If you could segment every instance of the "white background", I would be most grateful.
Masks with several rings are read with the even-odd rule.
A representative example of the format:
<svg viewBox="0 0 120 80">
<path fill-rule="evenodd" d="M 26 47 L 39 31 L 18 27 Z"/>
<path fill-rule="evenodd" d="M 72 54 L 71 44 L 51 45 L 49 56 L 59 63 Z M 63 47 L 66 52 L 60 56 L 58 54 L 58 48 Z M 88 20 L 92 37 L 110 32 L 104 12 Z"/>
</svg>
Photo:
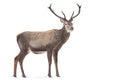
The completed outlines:
<svg viewBox="0 0 120 80">
<path fill-rule="evenodd" d="M 120 4 L 119 0 L 1 0 L 0 3 L 0 79 L 3 80 L 120 80 Z M 83 6 L 82 7 L 80 15 L 74 19 L 73 24 L 74 22 L 74 30 L 71 34 L 70 38 L 60 50 L 59 53 L 59 69 L 61 77 L 59 78 L 55 77 L 55 71 L 54 64 L 52 64 L 52 78 L 48 78 L 47 75 L 48 70 L 47 72 L 48 67 L 46 54 L 36 55 L 32 53 L 28 54 L 25 59 L 24 62 L 24 67 L 27 78 L 25 79 L 21 77 L 21 73 L 18 65 L 18 71 L 17 78 L 13 78 L 13 67 L 14 57 L 19 53 L 19 49 L 16 40 L 16 35 L 24 31 L 44 31 L 52 29 L 58 29 L 62 28 L 62 24 L 59 19 L 55 16 L 49 11 L 48 7 L 52 2 L 52 7 L 56 13 L 60 15 L 61 16 L 63 16 L 61 12 L 63 10 L 67 17 L 68 20 L 73 12 L 71 11 L 75 11 L 75 15 L 77 13 L 78 9 L 78 8 L 75 3 L 76 2 Z"/>
</svg>

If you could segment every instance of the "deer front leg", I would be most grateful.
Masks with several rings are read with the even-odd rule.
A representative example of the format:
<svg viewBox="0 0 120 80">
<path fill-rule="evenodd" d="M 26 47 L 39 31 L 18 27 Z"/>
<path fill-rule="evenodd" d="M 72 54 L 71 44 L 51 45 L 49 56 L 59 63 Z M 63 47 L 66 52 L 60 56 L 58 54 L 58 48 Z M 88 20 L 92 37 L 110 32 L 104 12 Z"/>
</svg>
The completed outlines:
<svg viewBox="0 0 120 80">
<path fill-rule="evenodd" d="M 56 72 L 56 76 L 59 77 L 60 77 L 58 69 L 58 51 L 56 51 L 56 53 L 55 51 L 53 55 L 55 64 Z"/>
<path fill-rule="evenodd" d="M 47 53 L 48 63 L 48 76 L 51 77 L 51 69 L 52 57 L 52 51 L 48 51 Z"/>
</svg>

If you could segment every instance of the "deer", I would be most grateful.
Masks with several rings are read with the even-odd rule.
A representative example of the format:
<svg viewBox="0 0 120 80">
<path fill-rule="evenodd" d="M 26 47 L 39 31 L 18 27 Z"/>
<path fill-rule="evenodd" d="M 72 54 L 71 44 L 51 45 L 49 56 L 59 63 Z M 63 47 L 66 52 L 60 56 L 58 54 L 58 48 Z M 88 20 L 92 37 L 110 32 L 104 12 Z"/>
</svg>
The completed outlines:
<svg viewBox="0 0 120 80">
<path fill-rule="evenodd" d="M 40 54 L 44 52 L 45 50 L 47 54 L 48 64 L 48 77 L 51 77 L 51 69 L 52 57 L 53 57 L 55 65 L 56 72 L 56 76 L 59 77 L 60 77 L 58 69 L 58 52 L 65 42 L 69 39 L 70 35 L 70 32 L 74 31 L 73 30 L 73 22 L 72 24 L 73 19 L 79 15 L 80 13 L 81 6 L 80 5 L 76 3 L 76 5 L 77 5 L 79 9 L 77 14 L 75 16 L 74 14 L 74 10 L 69 20 L 67 20 L 65 15 L 63 11 L 62 12 L 62 13 L 64 17 L 61 17 L 56 14 L 52 8 L 51 9 L 52 4 L 51 3 L 49 7 L 48 7 L 51 12 L 57 17 L 58 17 L 63 25 L 64 26 L 60 29 L 54 29 L 46 31 L 25 31 L 17 35 L 17 42 L 20 49 L 20 51 L 18 55 L 14 58 L 14 72 L 13 76 L 16 77 L 18 76 L 16 76 L 17 68 L 17 64 L 19 63 L 22 74 L 22 78 L 23 77 L 25 78 L 26 76 L 24 72 L 23 65 L 23 61 L 25 57 L 29 52 L 30 51 L 35 54 Z"/>
</svg>

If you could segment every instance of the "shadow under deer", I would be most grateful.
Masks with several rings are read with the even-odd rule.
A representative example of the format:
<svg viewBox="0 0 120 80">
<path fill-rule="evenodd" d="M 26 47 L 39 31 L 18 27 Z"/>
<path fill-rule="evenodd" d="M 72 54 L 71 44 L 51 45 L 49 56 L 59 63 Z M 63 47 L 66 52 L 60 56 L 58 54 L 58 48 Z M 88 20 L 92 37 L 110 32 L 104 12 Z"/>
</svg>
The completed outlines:
<svg viewBox="0 0 120 80">
<path fill-rule="evenodd" d="M 17 65 L 19 62 L 20 66 L 20 67 L 22 74 L 23 77 L 27 77 L 26 76 L 24 72 L 23 65 L 23 61 L 25 57 L 29 52 L 30 51 L 31 51 L 36 54 L 39 54 L 43 52 L 44 51 L 48 52 L 47 53 L 48 63 L 48 76 L 51 77 L 51 71 L 52 55 L 55 63 L 56 72 L 56 76 L 59 77 L 58 64 L 58 52 L 62 46 L 68 39 L 70 35 L 70 33 L 73 29 L 73 23 L 72 25 L 73 18 L 77 17 L 80 13 L 81 5 L 80 7 L 78 3 L 77 5 L 79 9 L 78 12 L 74 17 L 74 10 L 73 12 L 70 19 L 68 20 L 67 20 L 65 15 L 62 11 L 62 13 L 64 17 L 61 17 L 57 15 L 54 11 L 53 9 L 52 11 L 51 5 L 48 7 L 51 12 L 57 17 L 58 17 L 63 24 L 63 27 L 60 29 L 54 29 L 42 32 L 33 32 L 29 31 L 23 32 L 17 35 L 17 42 L 19 46 L 20 50 L 20 53 L 15 57 L 14 62 L 14 72 L 13 76 L 16 77 Z"/>
</svg>

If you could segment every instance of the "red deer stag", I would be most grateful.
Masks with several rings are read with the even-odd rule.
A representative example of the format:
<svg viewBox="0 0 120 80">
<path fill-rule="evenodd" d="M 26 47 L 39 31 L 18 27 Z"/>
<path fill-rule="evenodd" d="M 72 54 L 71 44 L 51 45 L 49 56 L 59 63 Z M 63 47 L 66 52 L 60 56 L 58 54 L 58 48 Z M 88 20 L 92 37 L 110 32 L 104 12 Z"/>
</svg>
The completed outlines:
<svg viewBox="0 0 120 80">
<path fill-rule="evenodd" d="M 18 63 L 19 61 L 21 72 L 22 72 L 22 76 L 25 77 L 26 77 L 24 72 L 23 65 L 23 61 L 25 57 L 29 52 L 28 52 L 29 50 L 36 54 L 38 54 L 43 51 L 47 51 L 48 65 L 49 65 L 48 68 L 48 76 L 51 77 L 51 70 L 52 56 L 52 54 L 54 59 L 56 71 L 56 76 L 59 77 L 58 64 L 57 66 L 58 57 L 57 59 L 59 49 L 61 48 L 63 44 L 67 41 L 70 35 L 70 33 L 73 29 L 73 23 L 72 25 L 73 18 L 77 17 L 80 13 L 81 5 L 80 7 L 78 3 L 77 5 L 79 9 L 78 12 L 74 17 L 74 10 L 71 17 L 69 20 L 67 20 L 65 15 L 62 11 L 62 13 L 64 17 L 64 18 L 59 16 L 52 10 L 51 5 L 48 7 L 53 14 L 59 18 L 60 18 L 60 20 L 63 24 L 63 25 L 62 29 L 54 29 L 43 32 L 26 32 L 20 33 L 17 37 L 17 42 L 19 46 L 20 50 L 20 53 L 15 57 L 14 62 L 14 75 L 12 76 L 16 77 L 17 62 Z"/>
</svg>

